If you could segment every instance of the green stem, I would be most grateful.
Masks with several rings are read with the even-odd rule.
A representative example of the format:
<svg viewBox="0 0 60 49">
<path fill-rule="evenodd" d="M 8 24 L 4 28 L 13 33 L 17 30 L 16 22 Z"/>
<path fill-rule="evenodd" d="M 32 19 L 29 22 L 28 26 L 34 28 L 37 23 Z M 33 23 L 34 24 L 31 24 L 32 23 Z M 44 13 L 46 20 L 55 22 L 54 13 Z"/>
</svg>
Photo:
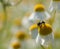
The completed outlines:
<svg viewBox="0 0 60 49">
<path fill-rule="evenodd" d="M 7 25 L 7 17 L 6 6 L 3 1 L 2 3 L 4 14 L 4 18 L 3 27 L 0 31 L 2 33 L 6 27 Z"/>
</svg>

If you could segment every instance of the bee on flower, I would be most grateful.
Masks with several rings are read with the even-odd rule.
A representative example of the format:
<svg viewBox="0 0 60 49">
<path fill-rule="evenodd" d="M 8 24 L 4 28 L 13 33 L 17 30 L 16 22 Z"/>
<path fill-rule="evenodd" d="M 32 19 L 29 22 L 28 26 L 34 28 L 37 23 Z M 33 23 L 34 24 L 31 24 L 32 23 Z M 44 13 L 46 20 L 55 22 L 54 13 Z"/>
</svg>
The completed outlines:
<svg viewBox="0 0 60 49">
<path fill-rule="evenodd" d="M 44 47 L 47 46 L 45 47 L 49 46 L 49 44 L 53 45 L 54 39 L 53 31 L 51 25 L 47 23 L 46 24 L 43 20 L 42 22 L 40 22 L 36 25 L 38 25 L 38 35 L 36 39 L 36 43 L 43 45 Z"/>
<path fill-rule="evenodd" d="M 38 23 L 38 30 L 40 35 L 44 35 L 44 36 L 49 34 L 52 33 L 52 27 L 48 24 L 47 23 L 45 24 L 44 20 L 42 23 Z"/>
<path fill-rule="evenodd" d="M 31 36 L 32 35 L 32 38 L 36 39 L 34 38 L 36 38 L 37 34 L 38 34 L 37 24 L 36 23 L 38 23 L 40 21 L 49 19 L 50 15 L 49 15 L 47 11 L 46 13 L 45 6 L 43 4 L 37 4 L 36 6 L 35 4 L 34 11 L 31 15 L 30 14 L 29 21 L 34 22 L 34 24 L 31 25 L 29 29 L 30 31 Z M 36 35 L 36 36 L 33 37 L 33 34 L 34 35 Z"/>
</svg>

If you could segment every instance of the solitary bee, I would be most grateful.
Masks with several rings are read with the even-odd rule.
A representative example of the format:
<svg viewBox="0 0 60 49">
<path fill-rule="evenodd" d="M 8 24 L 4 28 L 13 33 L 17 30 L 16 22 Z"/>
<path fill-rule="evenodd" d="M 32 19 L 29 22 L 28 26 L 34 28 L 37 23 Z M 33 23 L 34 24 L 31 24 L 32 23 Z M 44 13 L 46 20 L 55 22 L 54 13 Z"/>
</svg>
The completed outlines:
<svg viewBox="0 0 60 49">
<path fill-rule="evenodd" d="M 50 24 L 46 23 L 43 21 L 41 22 L 40 22 L 36 25 L 38 25 L 38 31 L 40 35 L 44 35 L 44 36 L 49 34 L 52 33 L 52 28 Z"/>
</svg>

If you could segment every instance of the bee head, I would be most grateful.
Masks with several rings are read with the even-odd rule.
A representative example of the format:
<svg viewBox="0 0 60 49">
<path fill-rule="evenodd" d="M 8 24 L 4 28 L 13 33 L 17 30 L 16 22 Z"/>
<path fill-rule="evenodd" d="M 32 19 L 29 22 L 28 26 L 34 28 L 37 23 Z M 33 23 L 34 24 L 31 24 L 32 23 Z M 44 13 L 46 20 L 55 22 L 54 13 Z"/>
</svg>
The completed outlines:
<svg viewBox="0 0 60 49">
<path fill-rule="evenodd" d="M 45 24 L 45 22 L 43 20 L 42 22 L 38 22 L 37 25 L 39 26 L 43 24 Z"/>
</svg>

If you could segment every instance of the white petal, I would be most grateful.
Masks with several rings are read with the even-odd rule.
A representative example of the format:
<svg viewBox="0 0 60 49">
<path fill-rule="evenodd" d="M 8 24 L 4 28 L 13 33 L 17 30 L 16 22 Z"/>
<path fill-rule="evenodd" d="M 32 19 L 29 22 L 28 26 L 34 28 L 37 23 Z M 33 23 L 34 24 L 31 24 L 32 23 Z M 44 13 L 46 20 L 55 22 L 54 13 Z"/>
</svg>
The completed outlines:
<svg viewBox="0 0 60 49">
<path fill-rule="evenodd" d="M 30 34 L 32 38 L 32 39 L 36 39 L 36 38 L 38 34 L 38 29 L 37 28 L 35 29 L 31 31 L 30 30 Z"/>
<path fill-rule="evenodd" d="M 46 20 L 48 20 L 50 18 L 50 14 L 47 12 L 45 12 L 46 16 Z"/>
<path fill-rule="evenodd" d="M 28 19 L 27 17 L 25 18 L 23 18 L 22 23 L 22 24 L 25 28 L 29 28 L 29 27 L 31 24 Z"/>
</svg>

